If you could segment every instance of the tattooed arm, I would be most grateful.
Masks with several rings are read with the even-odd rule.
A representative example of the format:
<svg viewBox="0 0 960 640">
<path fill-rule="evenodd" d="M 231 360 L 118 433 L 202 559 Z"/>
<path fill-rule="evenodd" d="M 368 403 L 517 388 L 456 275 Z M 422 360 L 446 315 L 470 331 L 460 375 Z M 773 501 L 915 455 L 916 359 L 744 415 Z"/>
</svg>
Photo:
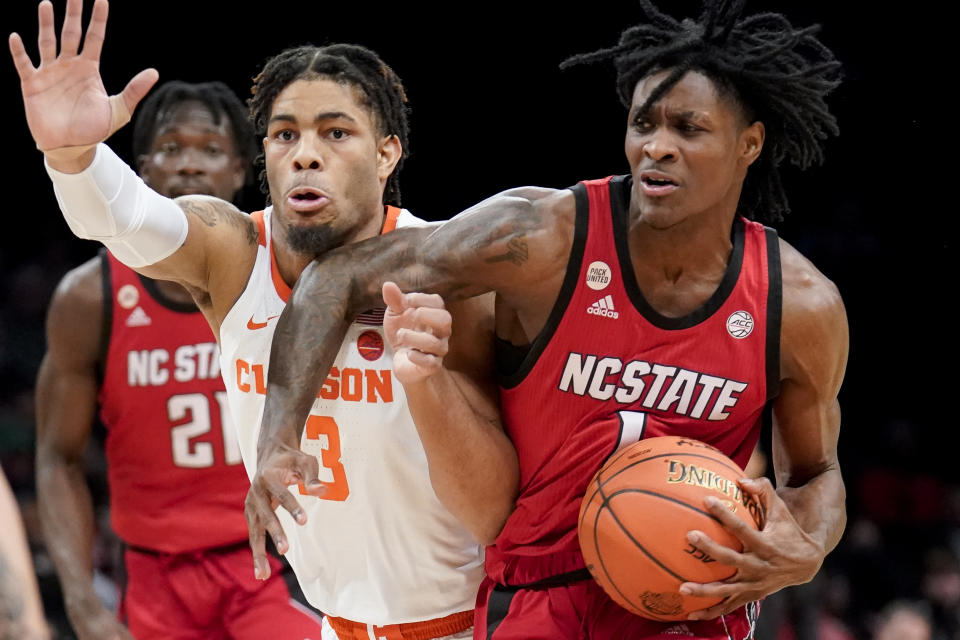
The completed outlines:
<svg viewBox="0 0 960 640">
<path fill-rule="evenodd" d="M 4 533 L 0 540 L 0 640 L 39 640 L 49 638 L 49 631 L 45 623 L 42 606 L 17 504 L 4 475 L 0 469 L 0 522 L 4 523 Z"/>
<path fill-rule="evenodd" d="M 298 452 L 302 429 L 317 392 L 335 358 L 351 321 L 359 312 L 382 304 L 381 290 L 384 281 L 393 281 L 403 290 L 437 293 L 450 303 L 493 290 L 516 311 L 532 336 L 542 327 L 557 296 L 572 243 L 575 206 L 572 192 L 535 188 L 509 190 L 484 201 L 441 225 L 407 228 L 329 252 L 303 271 L 276 329 L 270 360 L 268 391 L 258 445 L 257 474 L 247 498 L 246 511 L 258 576 L 265 576 L 264 531 L 268 531 L 281 551 L 287 544 L 272 508 L 278 500 L 302 525 L 306 516 L 284 486 L 303 480 L 306 484 L 317 477 L 316 458 Z"/>
</svg>

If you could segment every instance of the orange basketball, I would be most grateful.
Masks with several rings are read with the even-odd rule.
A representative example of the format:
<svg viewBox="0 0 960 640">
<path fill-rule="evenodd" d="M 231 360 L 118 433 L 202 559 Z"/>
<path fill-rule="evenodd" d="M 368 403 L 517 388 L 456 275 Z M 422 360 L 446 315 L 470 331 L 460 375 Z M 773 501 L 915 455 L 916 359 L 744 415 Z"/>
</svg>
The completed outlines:
<svg viewBox="0 0 960 640">
<path fill-rule="evenodd" d="M 716 605 L 719 599 L 684 596 L 677 591 L 682 583 L 723 581 L 736 573 L 732 567 L 722 564 L 688 542 L 685 533 L 696 528 L 719 543 L 740 551 L 742 544 L 705 509 L 704 497 L 712 495 L 723 501 L 739 518 L 755 529 L 762 527 L 764 517 L 761 505 L 748 494 L 741 491 L 736 481 L 745 474 L 733 461 L 713 447 L 699 441 L 677 437 L 657 437 L 642 440 L 617 452 L 593 478 L 583 499 L 579 519 L 579 541 L 588 568 L 594 578 L 614 601 L 635 614 L 660 621 L 685 619 L 689 613 Z"/>
</svg>

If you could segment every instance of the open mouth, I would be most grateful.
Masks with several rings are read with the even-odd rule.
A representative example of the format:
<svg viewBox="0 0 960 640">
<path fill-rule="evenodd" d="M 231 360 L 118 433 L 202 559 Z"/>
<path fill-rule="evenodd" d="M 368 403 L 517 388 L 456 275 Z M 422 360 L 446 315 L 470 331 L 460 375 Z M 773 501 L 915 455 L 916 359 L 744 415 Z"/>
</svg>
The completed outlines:
<svg viewBox="0 0 960 640">
<path fill-rule="evenodd" d="M 668 178 L 656 178 L 648 176 L 645 176 L 640 179 L 645 184 L 654 187 L 677 186 L 677 183 L 672 180 Z"/>
<path fill-rule="evenodd" d="M 296 211 L 303 212 L 308 212 L 316 210 L 329 202 L 329 197 L 320 190 L 309 187 L 301 187 L 290 192 L 287 198 L 287 203 L 289 207 Z"/>
</svg>

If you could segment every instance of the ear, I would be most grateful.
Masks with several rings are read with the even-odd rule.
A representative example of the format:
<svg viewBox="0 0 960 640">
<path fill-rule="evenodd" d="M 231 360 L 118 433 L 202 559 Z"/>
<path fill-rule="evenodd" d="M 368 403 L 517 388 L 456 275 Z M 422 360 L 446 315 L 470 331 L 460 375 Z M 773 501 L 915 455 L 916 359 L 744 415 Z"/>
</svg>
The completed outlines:
<svg viewBox="0 0 960 640">
<path fill-rule="evenodd" d="M 377 149 L 377 156 L 378 176 L 384 182 L 391 175 L 402 156 L 403 151 L 401 142 L 396 135 L 391 135 L 382 139 Z"/>
<path fill-rule="evenodd" d="M 741 146 L 741 158 L 744 162 L 744 166 L 748 166 L 755 161 L 762 151 L 765 137 L 765 128 L 762 122 L 755 121 L 744 129 L 740 136 Z"/>
<path fill-rule="evenodd" d="M 233 162 L 234 166 L 231 178 L 231 183 L 235 196 L 244 186 L 246 178 L 246 167 L 243 157 L 237 156 Z"/>
</svg>

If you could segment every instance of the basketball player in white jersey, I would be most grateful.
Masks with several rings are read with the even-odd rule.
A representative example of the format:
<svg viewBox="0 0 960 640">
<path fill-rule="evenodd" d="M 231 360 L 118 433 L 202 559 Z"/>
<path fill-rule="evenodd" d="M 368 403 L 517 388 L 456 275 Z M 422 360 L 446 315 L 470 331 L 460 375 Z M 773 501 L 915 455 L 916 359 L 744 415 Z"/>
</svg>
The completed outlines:
<svg viewBox="0 0 960 640">
<path fill-rule="evenodd" d="M 444 397 L 423 393 L 410 396 L 416 415 L 463 416 L 444 425 L 455 438 L 478 440 L 470 460 L 432 455 L 428 466 L 424 446 L 407 410 L 403 387 L 394 381 L 381 327 L 382 310 L 363 314 L 351 328 L 298 439 L 258 442 L 273 331 L 290 289 L 310 260 L 330 249 L 418 221 L 399 206 L 398 173 L 407 139 L 406 100 L 400 80 L 374 53 L 357 46 L 299 47 L 273 57 L 256 80 L 250 115 L 263 136 L 266 183 L 273 206 L 249 218 L 224 201 L 195 195 L 169 200 L 150 190 L 102 141 L 119 128 L 158 77 L 151 68 L 135 76 L 120 95 L 107 96 L 98 69 L 107 16 L 107 0 L 96 0 L 80 53 L 82 0 L 68 0 L 58 56 L 52 4 L 46 0 L 39 7 L 40 66 L 35 69 L 17 33 L 10 36 L 10 49 L 20 78 L 28 126 L 45 159 L 64 217 L 77 236 L 102 241 L 117 258 L 150 278 L 174 280 L 188 287 L 221 345 L 221 364 L 245 464 L 255 486 L 267 490 L 247 497 L 286 507 L 264 524 L 281 553 L 285 552 L 309 601 L 328 615 L 324 636 L 410 638 L 468 637 L 477 587 L 483 574 L 480 543 L 491 542 L 512 508 L 512 498 L 491 503 L 490 483 L 504 483 L 508 488 L 493 495 L 516 495 L 517 466 L 512 446 L 500 429 L 491 395 L 469 376 L 446 370 L 450 393 Z M 462 341 L 452 340 L 448 362 L 483 379 L 489 375 L 492 303 L 480 300 L 465 303 L 454 315 L 466 318 Z M 293 458 L 297 472 L 263 478 L 255 471 L 266 459 Z M 268 576 L 262 533 L 251 538 L 257 576 Z M 317 478 L 321 479 L 299 488 L 300 478 Z M 494 430 L 499 437 L 476 437 Z"/>
</svg>

